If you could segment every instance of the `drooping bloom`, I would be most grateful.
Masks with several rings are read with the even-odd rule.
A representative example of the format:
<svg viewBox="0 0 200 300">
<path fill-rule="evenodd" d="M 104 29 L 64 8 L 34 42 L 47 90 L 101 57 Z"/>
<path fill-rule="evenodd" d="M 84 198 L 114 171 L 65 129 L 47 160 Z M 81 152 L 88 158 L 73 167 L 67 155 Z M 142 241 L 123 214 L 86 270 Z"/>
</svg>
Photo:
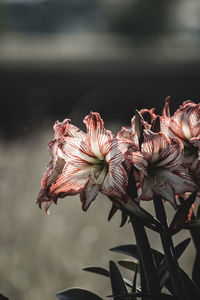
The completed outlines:
<svg viewBox="0 0 200 300">
<path fill-rule="evenodd" d="M 50 148 L 52 157 L 48 170 L 42 181 L 42 188 L 38 200 L 39 205 L 46 200 L 47 208 L 51 202 L 56 202 L 58 198 L 73 194 L 80 194 L 83 210 L 87 210 L 90 204 L 96 197 L 99 192 L 111 197 L 115 197 L 120 200 L 124 200 L 126 187 L 128 182 L 127 174 L 122 164 L 124 160 L 124 153 L 126 152 L 129 143 L 125 140 L 113 137 L 112 133 L 104 128 L 103 121 L 98 113 L 91 113 L 84 119 L 87 130 L 87 134 L 80 132 L 74 126 L 71 134 L 63 135 L 64 130 L 61 122 L 56 125 L 57 130 L 55 135 L 57 138 L 50 144 Z"/>
<path fill-rule="evenodd" d="M 144 140 L 141 147 L 141 151 L 136 152 L 130 148 L 127 153 L 127 158 L 139 169 L 141 194 L 137 200 L 152 200 L 156 194 L 157 195 L 170 202 L 176 208 L 176 202 L 175 198 L 176 194 L 180 194 L 186 192 L 190 192 L 194 191 L 196 187 L 186 169 L 182 166 L 183 154 L 183 146 L 178 139 L 168 137 L 162 132 L 155 133 L 150 130 L 144 130 L 143 132 Z"/>
<path fill-rule="evenodd" d="M 184 145 L 184 157 L 183 164 L 188 168 L 194 179 L 196 183 L 200 186 L 200 126 L 200 104 L 196 104 L 191 101 L 185 101 L 179 108 L 171 118 L 169 116 L 164 116 L 160 118 L 161 124 L 161 128 L 164 133 L 170 137 L 178 137 Z M 165 107 L 169 105 L 167 101 L 165 105 L 163 112 L 167 110 Z"/>
</svg>

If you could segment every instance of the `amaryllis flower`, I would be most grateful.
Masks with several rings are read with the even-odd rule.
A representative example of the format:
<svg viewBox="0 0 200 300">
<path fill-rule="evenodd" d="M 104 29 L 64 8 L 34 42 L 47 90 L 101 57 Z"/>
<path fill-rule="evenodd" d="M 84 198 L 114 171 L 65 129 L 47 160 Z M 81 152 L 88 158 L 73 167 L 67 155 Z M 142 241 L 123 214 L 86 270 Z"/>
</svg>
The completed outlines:
<svg viewBox="0 0 200 300">
<path fill-rule="evenodd" d="M 113 137 L 112 133 L 104 128 L 103 121 L 98 113 L 91 113 L 84 119 L 87 130 L 87 134 L 83 134 L 73 129 L 71 136 L 68 134 L 63 137 L 62 126 L 58 131 L 61 135 L 58 134 L 58 140 L 53 140 L 51 148 L 52 160 L 50 164 L 49 169 L 42 182 L 42 189 L 38 198 L 38 202 L 41 206 L 42 202 L 47 201 L 47 208 L 51 202 L 56 202 L 58 197 L 62 197 L 73 194 L 80 194 L 83 210 L 87 210 L 90 204 L 96 197 L 99 191 L 104 194 L 110 197 L 115 197 L 120 200 L 123 200 L 125 196 L 125 191 L 128 181 L 127 174 L 122 164 L 124 160 L 124 154 L 127 150 L 128 142 L 124 140 Z M 52 173 L 56 175 L 53 180 L 50 180 Z M 56 151 L 52 151 L 55 146 Z M 78 136 L 75 136 L 77 132 Z"/>
<path fill-rule="evenodd" d="M 176 194 L 180 194 L 186 192 L 190 192 L 194 191 L 196 187 L 186 169 L 181 165 L 183 158 L 183 146 L 178 139 L 167 137 L 163 132 L 154 133 L 150 130 L 144 130 L 143 134 L 144 136 L 144 140 L 141 147 L 141 152 L 129 149 L 127 153 L 127 158 L 133 163 L 140 173 L 140 182 L 141 194 L 137 200 L 152 200 L 156 194 L 157 195 L 170 202 L 176 208 L 176 202 L 175 198 Z"/>
<path fill-rule="evenodd" d="M 161 128 L 164 133 L 171 137 L 175 136 L 180 139 L 184 146 L 184 159 L 183 163 L 189 170 L 197 184 L 200 186 L 199 182 L 200 178 L 200 104 L 196 104 L 191 101 L 185 101 L 170 119 L 169 113 L 168 102 L 167 100 L 163 112 L 168 111 L 168 113 L 164 116 L 160 118 L 161 124 Z"/>
<path fill-rule="evenodd" d="M 59 176 L 60 176 L 65 165 L 68 161 L 66 156 L 62 149 L 64 144 L 68 138 L 79 138 L 80 140 L 85 138 L 86 134 L 81 131 L 76 127 L 69 123 L 70 119 L 66 119 L 61 123 L 57 121 L 54 126 L 54 140 L 48 144 L 48 148 L 50 152 L 51 158 L 50 162 L 49 162 L 47 171 L 41 182 L 42 187 L 39 194 L 37 202 L 41 208 L 42 203 L 46 201 L 46 211 L 51 203 L 56 201 L 56 197 L 53 195 L 49 198 L 50 188 L 57 180 Z M 66 195 L 63 194 L 59 197 Z"/>
</svg>

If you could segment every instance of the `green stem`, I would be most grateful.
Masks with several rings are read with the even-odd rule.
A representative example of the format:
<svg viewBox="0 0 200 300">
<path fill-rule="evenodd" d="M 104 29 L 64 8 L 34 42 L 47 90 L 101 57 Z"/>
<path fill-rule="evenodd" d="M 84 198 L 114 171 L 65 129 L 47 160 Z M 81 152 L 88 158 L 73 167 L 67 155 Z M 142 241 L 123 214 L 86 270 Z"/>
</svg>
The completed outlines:
<svg viewBox="0 0 200 300">
<path fill-rule="evenodd" d="M 154 201 L 155 210 L 157 219 L 163 224 L 163 231 L 160 233 L 161 239 L 162 244 L 165 255 L 172 284 L 174 289 L 175 295 L 176 295 L 178 299 L 182 300 L 183 299 L 188 299 L 188 297 L 184 286 L 179 268 L 178 262 L 175 257 L 173 253 L 174 245 L 173 247 L 173 242 L 171 236 L 167 233 L 168 231 L 168 227 L 166 215 L 163 203 L 161 198 L 160 197 L 156 197 Z"/>
<path fill-rule="evenodd" d="M 150 291 L 160 291 L 160 285 L 157 272 L 156 269 L 155 263 L 153 259 L 150 246 L 146 232 L 144 226 L 140 221 L 135 218 L 131 218 L 131 221 L 136 240 L 138 251 L 144 272 L 147 288 Z"/>
</svg>

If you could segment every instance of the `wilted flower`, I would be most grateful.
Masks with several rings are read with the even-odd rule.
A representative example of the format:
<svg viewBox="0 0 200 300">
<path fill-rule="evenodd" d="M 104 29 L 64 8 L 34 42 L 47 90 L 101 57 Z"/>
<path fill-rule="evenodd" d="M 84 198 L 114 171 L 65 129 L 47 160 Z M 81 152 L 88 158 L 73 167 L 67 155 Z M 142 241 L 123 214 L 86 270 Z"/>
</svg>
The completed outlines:
<svg viewBox="0 0 200 300">
<path fill-rule="evenodd" d="M 175 138 L 169 138 L 163 132 L 154 133 L 150 130 L 144 130 L 143 133 L 144 140 L 141 147 L 141 152 L 130 149 L 127 153 L 127 158 L 138 168 L 140 175 L 140 180 L 141 194 L 137 200 L 152 200 L 156 194 L 157 195 L 170 202 L 176 208 L 176 204 L 175 195 L 185 192 L 194 191 L 196 187 L 186 169 L 181 165 L 183 158 L 183 145 Z"/>
<path fill-rule="evenodd" d="M 67 128 L 63 128 L 63 123 L 57 123 L 54 127 L 56 139 L 50 143 L 50 149 L 52 157 L 48 170 L 42 181 L 42 188 L 38 200 L 40 207 L 43 202 L 47 202 L 47 209 L 52 202 L 56 202 L 58 197 L 62 197 L 73 194 L 80 194 L 81 200 L 83 204 L 83 210 L 87 210 L 90 204 L 96 197 L 99 191 L 108 196 L 123 200 L 125 196 L 125 191 L 128 181 L 127 174 L 122 164 L 124 160 L 124 154 L 127 150 L 128 142 L 118 138 L 114 138 L 111 131 L 104 129 L 103 121 L 98 113 L 90 113 L 84 120 L 87 130 L 87 134 L 78 131 L 78 129 L 72 125 L 67 124 Z"/>
</svg>

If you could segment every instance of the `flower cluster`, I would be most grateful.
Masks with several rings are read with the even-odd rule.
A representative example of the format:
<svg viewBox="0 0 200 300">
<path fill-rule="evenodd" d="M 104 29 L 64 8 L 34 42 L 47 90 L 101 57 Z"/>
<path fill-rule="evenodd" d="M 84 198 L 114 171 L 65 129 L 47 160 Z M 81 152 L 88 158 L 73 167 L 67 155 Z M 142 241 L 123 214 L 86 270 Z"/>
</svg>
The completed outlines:
<svg viewBox="0 0 200 300">
<path fill-rule="evenodd" d="M 68 195 L 80 194 L 83 210 L 87 210 L 89 206 L 99 192 L 107 196 L 113 201 L 124 203 L 131 201 L 128 191 L 128 183 L 130 176 L 134 178 L 137 188 L 137 201 L 146 200 L 152 200 L 155 196 L 159 196 L 172 204 L 176 208 L 176 197 L 199 189 L 200 184 L 200 105 L 189 101 L 184 102 L 174 114 L 170 117 L 169 100 L 167 97 L 161 117 L 155 114 L 154 109 L 149 110 L 144 109 L 136 113 L 131 122 L 131 126 L 123 127 L 115 137 L 111 131 L 105 129 L 103 121 L 98 113 L 91 112 L 84 120 L 87 132 L 83 132 L 71 124 L 68 118 L 61 123 L 57 121 L 54 126 L 54 138 L 49 144 L 51 159 L 46 173 L 42 180 L 42 186 L 37 201 L 40 208 L 44 201 L 47 211 L 52 202 L 56 203 L 58 198 L 62 198 Z M 150 121 L 145 121 L 145 117 L 148 113 Z"/>
</svg>

